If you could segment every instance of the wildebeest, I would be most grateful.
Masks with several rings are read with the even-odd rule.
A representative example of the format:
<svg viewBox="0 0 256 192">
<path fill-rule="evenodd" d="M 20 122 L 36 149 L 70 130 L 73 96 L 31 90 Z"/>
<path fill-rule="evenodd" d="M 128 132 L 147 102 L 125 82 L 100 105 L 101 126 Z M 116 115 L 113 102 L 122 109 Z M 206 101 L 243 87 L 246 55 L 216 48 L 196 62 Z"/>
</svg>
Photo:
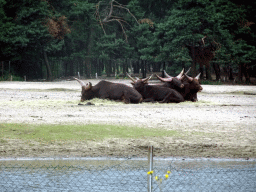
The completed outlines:
<svg viewBox="0 0 256 192">
<path fill-rule="evenodd" d="M 73 79 L 77 80 L 80 83 L 82 87 L 82 91 L 81 102 L 95 98 L 107 99 L 114 100 L 121 100 L 126 103 L 140 103 L 143 99 L 142 100 L 142 95 L 137 91 L 131 87 L 128 86 L 124 84 L 119 83 L 115 83 L 103 80 L 94 86 L 92 86 L 91 82 L 90 82 L 86 84 L 82 81 L 76 78 Z"/>
<path fill-rule="evenodd" d="M 203 90 L 203 89 L 199 83 L 200 72 L 195 78 L 193 78 L 188 76 L 187 73 L 190 71 L 188 70 L 180 79 L 184 85 L 184 87 L 183 88 L 175 87 L 171 84 L 169 83 L 165 83 L 163 86 L 169 87 L 174 89 L 178 91 L 183 97 L 184 99 L 188 101 L 192 101 L 194 102 L 198 100 L 197 97 L 197 92 L 199 92 Z M 162 80 L 164 79 L 159 78 L 162 82 L 166 82 Z M 166 73 L 165 74 L 168 78 L 168 74 Z"/>
<path fill-rule="evenodd" d="M 189 91 L 188 90 L 186 91 L 185 92 L 186 95 L 184 99 L 190 101 L 194 101 L 192 102 L 198 101 L 197 97 L 197 93 L 202 91 L 203 89 L 201 85 L 199 83 L 200 73 L 194 78 L 187 76 L 189 75 L 184 74 L 184 78 L 183 83 L 184 83 L 184 87 L 188 87 Z"/>
<path fill-rule="evenodd" d="M 134 82 L 131 83 L 134 87 L 143 97 L 143 101 L 146 102 L 154 102 L 158 101 L 160 103 L 168 103 L 173 102 L 177 103 L 185 101 L 181 94 L 174 90 L 166 87 L 155 85 L 148 85 L 148 80 L 153 76 L 151 75 L 150 77 L 143 79 L 133 79 L 127 72 L 127 76 Z"/>
</svg>

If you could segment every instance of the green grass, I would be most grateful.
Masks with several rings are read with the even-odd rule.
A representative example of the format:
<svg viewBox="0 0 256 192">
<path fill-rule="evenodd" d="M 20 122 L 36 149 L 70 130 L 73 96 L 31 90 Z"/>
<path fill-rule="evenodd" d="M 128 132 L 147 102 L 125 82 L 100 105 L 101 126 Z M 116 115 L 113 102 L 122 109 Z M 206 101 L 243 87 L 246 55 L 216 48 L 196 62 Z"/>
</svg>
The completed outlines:
<svg viewBox="0 0 256 192">
<path fill-rule="evenodd" d="M 21 124 L 0 124 L 0 141 L 4 142 L 6 138 L 7 139 L 37 140 L 42 141 L 53 141 L 74 140 L 72 141 L 90 140 L 99 141 L 104 139 L 113 138 L 131 138 L 135 139 L 151 137 L 178 137 L 180 136 L 179 132 L 170 130 L 154 129 L 148 129 L 136 127 L 121 126 L 115 125 L 102 125 L 98 124 L 82 125 L 43 125 Z"/>
</svg>

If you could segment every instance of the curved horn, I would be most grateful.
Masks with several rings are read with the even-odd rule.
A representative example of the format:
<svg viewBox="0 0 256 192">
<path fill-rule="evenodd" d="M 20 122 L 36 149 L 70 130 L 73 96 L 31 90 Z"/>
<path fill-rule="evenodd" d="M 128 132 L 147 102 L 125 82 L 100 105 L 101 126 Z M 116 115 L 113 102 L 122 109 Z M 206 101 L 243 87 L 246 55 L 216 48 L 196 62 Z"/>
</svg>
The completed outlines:
<svg viewBox="0 0 256 192">
<path fill-rule="evenodd" d="M 186 74 L 187 76 L 190 71 L 191 67 L 190 67 L 186 73 L 185 73 L 184 74 L 180 79 L 181 80 L 183 80 L 185 76 L 185 75 Z"/>
<path fill-rule="evenodd" d="M 165 76 L 169 78 L 173 78 L 173 77 L 167 74 L 165 70 L 163 70 Z"/>
<path fill-rule="evenodd" d="M 142 82 L 146 83 L 148 81 L 152 78 L 153 74 L 152 75 L 144 79 L 142 79 Z"/>
<path fill-rule="evenodd" d="M 86 87 L 85 83 L 82 81 L 74 77 L 74 79 L 78 81 L 82 87 Z"/>
<path fill-rule="evenodd" d="M 187 75 L 189 72 L 191 68 L 191 66 L 185 74 Z"/>
<path fill-rule="evenodd" d="M 136 80 L 131 77 L 127 72 L 126 74 L 135 84 L 136 82 Z"/>
<path fill-rule="evenodd" d="M 193 78 L 188 76 L 185 74 L 184 75 L 190 82 L 193 81 Z"/>
<path fill-rule="evenodd" d="M 201 73 L 200 73 L 194 78 L 198 80 L 199 80 Z"/>
<path fill-rule="evenodd" d="M 79 82 L 82 87 L 82 90 L 89 90 L 93 87 L 92 86 L 91 82 L 90 82 L 85 85 L 85 83 L 79 79 L 75 78 L 74 79 L 78 81 L 78 84 Z"/>
<path fill-rule="evenodd" d="M 78 81 L 82 87 L 83 90 L 87 90 L 91 89 L 92 85 L 90 82 L 85 85 L 86 84 L 82 81 L 76 78 L 73 78 Z"/>
<path fill-rule="evenodd" d="M 155 74 L 158 79 L 163 82 L 171 82 L 173 78 L 174 77 L 168 78 L 163 78 L 159 76 L 156 74 Z"/>
<path fill-rule="evenodd" d="M 183 69 L 177 77 L 176 75 L 176 78 L 181 79 L 181 78 L 184 73 L 184 67 Z"/>
</svg>

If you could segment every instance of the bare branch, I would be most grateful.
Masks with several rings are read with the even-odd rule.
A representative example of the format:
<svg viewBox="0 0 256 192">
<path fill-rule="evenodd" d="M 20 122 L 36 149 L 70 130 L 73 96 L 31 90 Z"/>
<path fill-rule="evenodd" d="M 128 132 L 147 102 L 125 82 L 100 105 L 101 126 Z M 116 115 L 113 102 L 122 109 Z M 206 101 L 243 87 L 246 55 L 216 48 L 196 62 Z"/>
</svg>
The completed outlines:
<svg viewBox="0 0 256 192">
<path fill-rule="evenodd" d="M 129 9 L 121 6 L 115 5 L 113 6 L 118 7 L 119 7 L 127 10 L 136 21 L 138 25 L 139 23 L 135 16 L 131 13 Z M 116 2 L 116 1 L 115 0 L 115 2 Z"/>
<path fill-rule="evenodd" d="M 125 36 L 126 41 L 128 44 L 128 39 L 122 24 L 119 20 L 117 20 L 121 26 L 124 34 Z"/>
<path fill-rule="evenodd" d="M 113 11 L 113 4 L 114 0 L 112 0 L 110 4 L 111 4 L 111 6 L 110 11 L 108 16 L 105 16 L 107 17 L 103 19 L 103 23 L 107 21 L 112 15 Z"/>
<path fill-rule="evenodd" d="M 96 19 L 98 19 L 102 28 L 105 35 L 106 35 L 106 33 L 103 26 L 101 19 L 100 20 L 99 7 L 101 2 L 100 0 L 98 4 L 96 4 L 96 9 L 95 16 L 96 14 Z"/>
<path fill-rule="evenodd" d="M 121 17 L 115 16 L 113 15 L 114 7 L 121 8 L 121 9 L 125 9 L 136 21 L 139 24 L 138 20 L 136 18 L 130 11 L 130 10 L 123 5 L 114 0 L 111 0 L 110 3 L 110 9 L 108 14 L 103 20 L 100 18 L 99 7 L 101 2 L 100 0 L 96 6 L 95 16 L 96 18 L 99 22 L 103 30 L 105 35 L 106 35 L 106 33 L 104 29 L 103 24 L 105 24 L 113 21 L 117 21 L 120 25 L 122 29 L 122 31 L 125 37 L 127 43 L 128 43 L 128 39 L 125 30 L 127 30 L 123 24 L 124 23 L 128 24 L 130 26 L 128 22 L 127 22 Z M 117 5 L 112 4 L 115 2 Z M 109 9 L 104 9 L 107 10 Z"/>
<path fill-rule="evenodd" d="M 204 39 L 207 37 L 206 35 L 202 38 L 202 43 L 204 47 L 205 45 Z"/>
</svg>

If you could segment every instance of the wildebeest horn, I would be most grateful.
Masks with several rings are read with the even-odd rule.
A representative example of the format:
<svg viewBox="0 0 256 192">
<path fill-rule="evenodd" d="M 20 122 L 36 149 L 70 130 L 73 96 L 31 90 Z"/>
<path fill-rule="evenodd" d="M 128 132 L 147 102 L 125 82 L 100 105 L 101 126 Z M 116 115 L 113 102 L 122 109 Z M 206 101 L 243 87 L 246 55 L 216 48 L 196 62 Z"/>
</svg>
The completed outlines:
<svg viewBox="0 0 256 192">
<path fill-rule="evenodd" d="M 171 82 L 173 78 L 174 77 L 167 78 L 163 78 L 159 76 L 156 74 L 155 74 L 158 79 L 163 82 Z"/>
<path fill-rule="evenodd" d="M 83 86 L 86 87 L 85 83 L 82 81 L 74 77 L 74 79 L 78 81 L 83 88 Z"/>
<path fill-rule="evenodd" d="M 188 76 L 189 75 L 184 74 L 184 75 L 190 82 L 193 81 L 193 78 Z"/>
<path fill-rule="evenodd" d="M 82 89 L 87 90 L 91 88 L 91 83 L 87 84 L 86 86 L 85 83 L 79 79 L 75 78 L 74 79 L 78 81 L 82 87 Z"/>
<path fill-rule="evenodd" d="M 127 72 L 126 74 L 135 84 L 136 82 L 136 80 L 131 77 Z"/>
<path fill-rule="evenodd" d="M 144 79 L 142 79 L 142 83 L 143 81 L 144 83 L 151 79 L 153 75 L 152 73 L 152 75 Z"/>
<path fill-rule="evenodd" d="M 181 78 L 180 80 L 183 80 L 186 74 L 187 76 L 189 72 L 191 68 L 191 66 L 185 74 L 184 72 L 184 74 Z"/>
<path fill-rule="evenodd" d="M 167 74 L 165 70 L 163 70 L 165 76 L 169 78 L 173 78 L 173 77 Z"/>
<path fill-rule="evenodd" d="M 191 66 L 185 74 L 188 75 L 189 72 L 191 68 Z"/>
<path fill-rule="evenodd" d="M 200 73 L 194 78 L 198 80 L 199 80 L 201 73 Z"/>
<path fill-rule="evenodd" d="M 181 78 L 184 73 L 184 67 L 183 69 L 177 77 L 176 75 L 176 78 L 181 79 Z"/>
</svg>

